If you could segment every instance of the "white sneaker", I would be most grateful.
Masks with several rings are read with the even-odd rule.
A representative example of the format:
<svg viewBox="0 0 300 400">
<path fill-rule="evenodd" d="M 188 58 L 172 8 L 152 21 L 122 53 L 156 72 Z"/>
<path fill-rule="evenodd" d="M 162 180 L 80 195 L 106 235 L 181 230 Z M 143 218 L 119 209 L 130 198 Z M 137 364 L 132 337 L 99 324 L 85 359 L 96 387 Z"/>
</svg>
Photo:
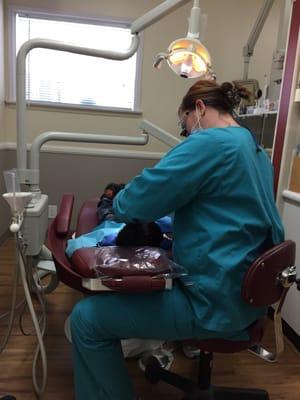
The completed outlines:
<svg viewBox="0 0 300 400">
<path fill-rule="evenodd" d="M 183 354 L 184 354 L 186 358 L 190 359 L 194 359 L 199 357 L 200 355 L 200 349 L 196 347 L 192 347 L 194 346 L 184 344 L 183 346 L 182 344 L 182 348 Z"/>
<path fill-rule="evenodd" d="M 171 366 L 174 360 L 174 356 L 173 356 L 172 352 L 162 348 L 158 348 L 152 352 L 144 353 L 140 358 L 138 362 L 139 366 L 142 371 L 145 371 L 147 363 L 149 359 L 149 358 L 154 357 L 157 359 L 160 364 L 161 367 L 167 370 L 170 369 Z"/>
</svg>

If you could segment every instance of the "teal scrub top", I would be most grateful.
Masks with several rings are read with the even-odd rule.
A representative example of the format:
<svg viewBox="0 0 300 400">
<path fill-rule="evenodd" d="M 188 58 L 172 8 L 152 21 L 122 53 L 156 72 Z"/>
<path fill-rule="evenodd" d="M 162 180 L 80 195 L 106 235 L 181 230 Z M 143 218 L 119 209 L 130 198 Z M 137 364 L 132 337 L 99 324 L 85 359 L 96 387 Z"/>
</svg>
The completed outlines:
<svg viewBox="0 0 300 400">
<path fill-rule="evenodd" d="M 273 169 L 270 159 L 263 149 L 258 148 L 250 132 L 244 127 L 211 128 L 196 132 L 168 152 L 155 167 L 145 169 L 118 193 L 114 201 L 114 212 L 123 222 L 142 221 L 153 221 L 174 211 L 173 251 L 174 261 L 188 269 L 189 276 L 184 279 L 186 294 L 191 302 L 194 313 L 203 328 L 217 332 L 230 332 L 242 330 L 265 313 L 266 309 L 253 307 L 245 303 L 241 297 L 241 288 L 244 275 L 251 262 L 263 252 L 266 242 L 276 244 L 284 240 L 283 227 L 275 204 L 273 190 Z"/>
</svg>

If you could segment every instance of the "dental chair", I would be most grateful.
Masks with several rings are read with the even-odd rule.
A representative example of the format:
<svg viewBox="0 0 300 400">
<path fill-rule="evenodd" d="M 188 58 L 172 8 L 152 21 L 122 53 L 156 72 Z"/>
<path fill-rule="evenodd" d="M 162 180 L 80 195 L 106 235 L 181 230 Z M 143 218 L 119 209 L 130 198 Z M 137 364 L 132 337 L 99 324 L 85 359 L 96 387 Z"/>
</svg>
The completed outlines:
<svg viewBox="0 0 300 400">
<path fill-rule="evenodd" d="M 67 244 L 67 240 L 71 238 L 74 233 L 70 228 L 74 199 L 73 194 L 65 194 L 62 199 L 58 213 L 49 228 L 47 238 L 47 244 L 52 253 L 53 260 L 55 264 L 58 279 L 70 287 L 86 294 L 93 294 L 97 292 L 109 291 L 130 292 L 147 292 L 161 290 L 170 290 L 172 287 L 172 276 L 170 266 L 157 266 L 154 271 L 144 270 L 140 270 L 126 271 L 126 276 L 119 276 L 116 272 L 111 276 L 96 277 L 94 267 L 97 263 L 97 258 L 99 254 L 99 248 L 95 247 L 83 248 L 76 250 L 70 259 L 66 256 L 65 252 Z M 97 208 L 97 204 L 99 200 L 95 198 L 85 201 L 80 210 L 75 231 L 75 236 L 77 237 L 91 231 L 98 225 Z M 124 273 L 124 270 L 119 273 Z"/>
<path fill-rule="evenodd" d="M 276 342 L 276 353 L 270 353 L 259 345 L 264 335 L 265 320 L 258 320 L 248 327 L 249 340 L 243 341 L 232 341 L 216 339 L 202 340 L 192 339 L 185 342 L 200 350 L 198 368 L 198 381 L 194 382 L 162 368 L 153 356 L 147 362 L 145 373 L 146 378 L 152 383 L 156 383 L 161 380 L 182 390 L 185 394 L 184 400 L 269 400 L 267 391 L 256 389 L 229 388 L 212 386 L 211 380 L 213 353 L 234 353 L 249 349 L 253 353 L 270 362 L 276 361 L 283 350 L 283 338 L 280 312 L 286 295 L 291 285 L 296 282 L 300 291 L 300 279 L 296 280 L 295 253 L 295 242 L 288 240 L 270 249 L 253 262 L 245 275 L 241 291 L 241 295 L 244 301 L 254 307 L 268 306 L 277 303 L 274 313 L 274 322 Z"/>
<path fill-rule="evenodd" d="M 258 320 L 248 327 L 249 339 L 244 341 L 233 341 L 217 339 L 199 340 L 192 338 L 184 342 L 200 350 L 199 361 L 198 382 L 193 382 L 163 368 L 157 358 L 151 357 L 146 361 L 145 376 L 152 384 L 162 380 L 177 387 L 185 393 L 184 400 L 269 400 L 268 394 L 265 390 L 230 388 L 219 388 L 211 385 L 211 378 L 213 353 L 236 353 L 247 349 L 269 362 L 277 361 L 278 357 L 283 350 L 283 338 L 281 320 L 281 309 L 288 290 L 296 282 L 300 290 L 300 280 L 296 280 L 295 253 L 295 242 L 288 240 L 271 248 L 252 263 L 245 276 L 241 290 L 241 295 L 244 301 L 254 307 L 268 306 L 277 303 L 274 313 L 274 322 L 276 342 L 276 353 L 271 353 L 259 346 L 264 335 L 265 320 Z M 67 241 L 73 234 L 70 228 L 74 199 L 73 195 L 67 194 L 63 196 L 59 212 L 49 228 L 47 241 L 52 254 L 59 280 L 73 288 L 87 294 L 109 290 L 135 292 L 171 289 L 172 283 L 168 275 L 168 270 L 152 276 L 146 275 L 116 277 L 105 277 L 101 280 L 95 278 L 90 266 L 96 263 L 97 248 L 85 248 L 77 250 L 69 260 L 65 253 Z M 85 202 L 79 212 L 76 229 L 76 237 L 89 232 L 97 225 L 98 221 L 96 212 L 98 199 L 92 199 Z"/>
</svg>

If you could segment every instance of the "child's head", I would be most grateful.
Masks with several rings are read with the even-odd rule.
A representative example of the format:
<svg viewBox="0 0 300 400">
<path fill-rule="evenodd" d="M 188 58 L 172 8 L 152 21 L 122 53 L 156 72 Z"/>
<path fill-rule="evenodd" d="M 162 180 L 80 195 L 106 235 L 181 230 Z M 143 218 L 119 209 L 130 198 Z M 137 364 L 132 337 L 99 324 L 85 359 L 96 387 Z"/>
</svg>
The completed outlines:
<svg viewBox="0 0 300 400">
<path fill-rule="evenodd" d="M 163 239 L 163 235 L 158 225 L 154 221 L 149 223 L 130 223 L 126 224 L 123 228 L 118 234 L 116 241 L 116 245 L 121 246 L 150 246 L 159 247 Z"/>
<path fill-rule="evenodd" d="M 109 183 L 105 188 L 104 192 L 101 197 L 101 199 L 104 197 L 106 197 L 110 199 L 113 199 L 117 193 L 125 187 L 125 184 L 121 183 L 120 184 L 114 183 Z"/>
</svg>

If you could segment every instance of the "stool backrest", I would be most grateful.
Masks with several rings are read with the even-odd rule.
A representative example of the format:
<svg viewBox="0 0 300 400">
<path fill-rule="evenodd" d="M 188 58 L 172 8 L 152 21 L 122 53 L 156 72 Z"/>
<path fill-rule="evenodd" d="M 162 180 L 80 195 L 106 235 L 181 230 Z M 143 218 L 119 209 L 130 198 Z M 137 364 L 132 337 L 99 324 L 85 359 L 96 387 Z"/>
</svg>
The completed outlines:
<svg viewBox="0 0 300 400">
<path fill-rule="evenodd" d="M 255 260 L 249 268 L 244 278 L 242 288 L 242 298 L 248 303 L 256 307 L 271 305 L 279 300 L 282 294 L 284 289 L 279 280 L 278 277 L 281 272 L 287 268 L 295 265 L 295 253 L 296 247 L 294 242 L 290 240 L 286 240 L 268 250 Z"/>
</svg>

